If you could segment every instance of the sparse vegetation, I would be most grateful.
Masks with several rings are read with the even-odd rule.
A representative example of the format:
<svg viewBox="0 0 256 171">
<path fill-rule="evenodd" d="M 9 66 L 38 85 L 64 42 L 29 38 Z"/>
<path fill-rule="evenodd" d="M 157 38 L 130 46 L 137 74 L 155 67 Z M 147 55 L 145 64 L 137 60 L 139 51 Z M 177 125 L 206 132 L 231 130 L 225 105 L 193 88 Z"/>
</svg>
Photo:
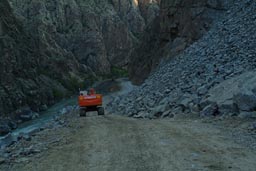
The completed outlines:
<svg viewBox="0 0 256 171">
<path fill-rule="evenodd" d="M 125 69 L 118 67 L 111 67 L 111 77 L 114 78 L 128 77 L 128 71 Z"/>
</svg>

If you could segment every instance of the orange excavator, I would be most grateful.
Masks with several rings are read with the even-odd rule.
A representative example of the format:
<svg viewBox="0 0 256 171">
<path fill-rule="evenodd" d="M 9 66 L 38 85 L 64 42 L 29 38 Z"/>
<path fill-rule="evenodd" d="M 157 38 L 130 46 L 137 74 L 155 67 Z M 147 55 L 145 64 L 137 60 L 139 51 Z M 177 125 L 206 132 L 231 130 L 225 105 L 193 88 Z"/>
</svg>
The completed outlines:
<svg viewBox="0 0 256 171">
<path fill-rule="evenodd" d="M 80 111 L 80 116 L 86 116 L 86 112 L 95 111 L 99 112 L 98 113 L 98 115 L 104 115 L 104 107 L 102 107 L 102 95 L 100 94 L 96 94 L 95 90 L 92 88 L 88 90 L 90 91 L 80 91 L 79 95 L 78 100 Z"/>
</svg>

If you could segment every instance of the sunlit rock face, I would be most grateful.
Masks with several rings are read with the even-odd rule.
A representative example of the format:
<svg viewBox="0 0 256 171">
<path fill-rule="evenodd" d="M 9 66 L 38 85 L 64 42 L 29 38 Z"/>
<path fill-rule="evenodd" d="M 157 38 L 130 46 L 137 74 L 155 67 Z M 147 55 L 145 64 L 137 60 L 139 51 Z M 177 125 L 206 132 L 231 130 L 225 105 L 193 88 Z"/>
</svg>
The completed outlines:
<svg viewBox="0 0 256 171">
<path fill-rule="evenodd" d="M 134 83 L 141 84 L 148 76 L 152 71 L 155 68 L 159 65 L 160 60 L 164 57 L 172 57 L 183 51 L 186 47 L 203 36 L 205 32 L 207 32 L 215 18 L 219 17 L 225 9 L 227 1 L 215 0 L 162 0 L 160 4 L 160 13 L 159 17 L 155 18 L 154 20 L 144 33 L 142 40 L 137 49 L 134 50 L 129 67 L 130 77 Z"/>
</svg>

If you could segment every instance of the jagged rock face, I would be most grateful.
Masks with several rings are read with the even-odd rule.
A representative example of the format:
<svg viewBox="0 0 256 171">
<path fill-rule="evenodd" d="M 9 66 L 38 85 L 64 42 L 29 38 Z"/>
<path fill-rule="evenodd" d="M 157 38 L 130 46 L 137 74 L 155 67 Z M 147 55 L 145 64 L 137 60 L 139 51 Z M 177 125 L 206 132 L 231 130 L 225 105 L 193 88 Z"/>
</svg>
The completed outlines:
<svg viewBox="0 0 256 171">
<path fill-rule="evenodd" d="M 7 0 L 0 1 L 0 14 L 1 18 L 0 20 L 1 26 L 0 49 L 0 116 L 6 114 L 24 106 L 30 106 L 33 110 L 38 111 L 44 105 L 50 105 L 66 95 L 71 91 L 77 89 L 80 83 L 90 75 L 93 74 L 86 66 L 80 65 L 73 55 L 52 42 L 49 36 L 43 32 L 40 32 L 40 29 L 33 30 L 33 32 L 27 32 L 20 21 L 16 19 Z M 35 32 L 41 33 L 34 36 L 33 33 Z"/>
<path fill-rule="evenodd" d="M 162 0 L 160 7 L 160 14 L 159 18 L 155 18 L 155 22 L 152 22 L 152 24 L 144 34 L 141 43 L 132 55 L 130 64 L 129 69 L 130 76 L 133 82 L 137 84 L 140 84 L 146 79 L 153 69 L 157 67 L 159 63 L 161 58 L 166 57 L 172 57 L 178 54 L 184 50 L 188 46 L 196 40 L 203 36 L 208 29 L 209 29 L 211 24 L 218 15 L 224 10 L 226 5 L 226 1 L 214 0 Z"/>
<path fill-rule="evenodd" d="M 154 18 L 154 14 L 143 16 L 140 11 L 140 8 L 146 8 L 144 11 L 148 11 L 147 4 L 154 3 L 149 1 L 139 5 L 138 0 L 112 0 L 106 1 L 86 0 L 67 0 L 59 1 L 55 0 L 51 1 L 43 0 L 44 1 L 24 0 L 16 1 L 10 0 L 17 16 L 19 16 L 24 19 L 24 22 L 28 30 L 39 30 L 38 35 L 47 34 L 49 37 L 45 41 L 49 42 L 49 40 L 54 43 L 72 53 L 79 61 L 81 63 L 91 67 L 93 71 L 99 74 L 109 74 L 110 70 L 110 66 L 117 66 L 122 67 L 128 64 L 130 54 L 134 46 L 138 41 L 139 36 L 143 33 L 146 23 L 148 17 L 150 21 Z"/>
<path fill-rule="evenodd" d="M 221 0 L 196 0 L 198 1 L 192 0 L 178 0 L 172 1 L 168 0 L 164 0 L 161 4 L 161 19 L 160 23 L 161 31 L 161 39 L 166 41 L 175 40 L 177 37 L 188 38 L 188 42 L 191 42 L 199 38 L 208 30 L 213 18 L 216 17 L 216 10 L 223 10 L 224 8 Z"/>
<path fill-rule="evenodd" d="M 17 16 L 23 17 L 24 21 L 24 27 L 28 30 L 33 32 L 33 35 L 37 36 L 45 45 L 56 45 L 71 52 L 78 58 L 80 62 L 86 65 L 91 66 L 92 69 L 98 73 L 109 73 L 109 63 L 107 59 L 102 35 L 98 34 L 97 33 L 100 28 L 97 25 L 99 18 L 88 10 L 86 12 L 86 5 L 83 13 L 79 6 L 78 2 L 73 0 L 63 1 L 42 1 L 24 0 L 19 1 L 13 1 L 12 5 L 15 11 Z M 87 35 L 84 29 L 86 27 L 88 32 Z M 91 18 L 87 22 L 86 18 Z"/>
</svg>

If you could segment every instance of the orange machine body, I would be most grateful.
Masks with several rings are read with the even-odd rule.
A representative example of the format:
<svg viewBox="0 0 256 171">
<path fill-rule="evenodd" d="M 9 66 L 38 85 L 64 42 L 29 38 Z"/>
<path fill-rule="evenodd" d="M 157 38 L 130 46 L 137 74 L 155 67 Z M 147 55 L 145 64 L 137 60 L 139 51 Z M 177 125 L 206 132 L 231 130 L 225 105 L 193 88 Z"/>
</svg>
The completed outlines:
<svg viewBox="0 0 256 171">
<path fill-rule="evenodd" d="M 91 94 L 89 95 L 80 95 L 78 99 L 79 103 L 79 106 L 82 107 L 87 107 L 98 106 L 102 106 L 102 95 L 100 94 Z"/>
</svg>

